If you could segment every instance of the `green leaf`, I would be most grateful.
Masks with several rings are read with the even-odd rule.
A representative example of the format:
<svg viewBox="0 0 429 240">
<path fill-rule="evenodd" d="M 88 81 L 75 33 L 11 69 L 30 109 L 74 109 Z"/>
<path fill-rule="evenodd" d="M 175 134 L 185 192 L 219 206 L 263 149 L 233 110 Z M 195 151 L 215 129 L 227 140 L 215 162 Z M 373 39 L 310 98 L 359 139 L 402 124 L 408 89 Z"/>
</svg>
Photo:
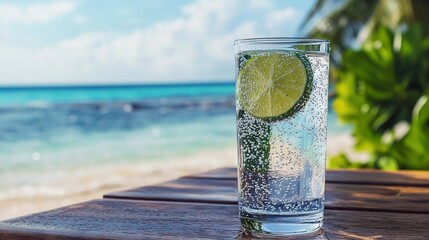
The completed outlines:
<svg viewBox="0 0 429 240">
<path fill-rule="evenodd" d="M 379 27 L 360 49 L 344 51 L 342 64 L 338 75 L 340 79 L 336 87 L 337 97 L 332 105 L 341 121 L 352 124 L 356 150 L 368 153 L 367 164 L 356 165 L 354 161 L 343 154 L 332 158 L 332 167 L 367 167 L 383 169 L 395 169 L 399 168 L 412 169 L 429 169 L 429 112 L 424 95 L 429 95 L 429 32 L 424 33 L 421 26 L 411 25 L 402 32 L 398 31 L 394 32 L 385 27 Z M 394 130 L 395 126 L 401 122 L 409 123 L 410 128 L 407 134 L 399 139 Z"/>
<path fill-rule="evenodd" d="M 343 153 L 342 153 L 338 155 L 330 158 L 328 161 L 328 168 L 331 169 L 344 169 L 342 168 L 355 169 L 363 168 L 367 167 L 363 164 L 358 162 L 353 162 Z"/>
<path fill-rule="evenodd" d="M 413 118 L 408 133 L 400 140 L 394 144 L 392 150 L 392 154 L 397 160 L 400 168 L 405 169 L 429 169 L 429 103 L 428 99 L 429 95 L 425 95 L 420 98 L 415 107 L 413 111 Z"/>
<path fill-rule="evenodd" d="M 385 170 L 398 170 L 399 168 L 398 164 L 396 160 L 396 159 L 391 156 L 383 156 L 379 158 L 376 163 L 378 169 Z"/>
<path fill-rule="evenodd" d="M 345 154 L 341 154 L 337 156 L 335 156 L 330 158 L 328 162 L 328 168 L 331 169 L 337 169 L 346 168 L 350 168 L 352 164 L 349 160 Z"/>
</svg>

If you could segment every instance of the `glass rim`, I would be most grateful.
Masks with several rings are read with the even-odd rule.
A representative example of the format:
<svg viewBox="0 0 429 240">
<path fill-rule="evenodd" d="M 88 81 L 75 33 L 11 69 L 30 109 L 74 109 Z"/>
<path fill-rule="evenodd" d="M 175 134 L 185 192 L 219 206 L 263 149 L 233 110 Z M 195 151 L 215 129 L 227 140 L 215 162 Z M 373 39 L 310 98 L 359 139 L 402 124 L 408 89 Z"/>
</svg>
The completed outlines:
<svg viewBox="0 0 429 240">
<path fill-rule="evenodd" d="M 330 44 L 330 41 L 325 39 L 308 38 L 296 37 L 265 37 L 263 38 L 250 38 L 238 39 L 234 41 L 234 45 L 250 43 L 251 45 L 252 43 L 259 44 L 300 44 L 304 45 L 323 44 Z"/>
</svg>

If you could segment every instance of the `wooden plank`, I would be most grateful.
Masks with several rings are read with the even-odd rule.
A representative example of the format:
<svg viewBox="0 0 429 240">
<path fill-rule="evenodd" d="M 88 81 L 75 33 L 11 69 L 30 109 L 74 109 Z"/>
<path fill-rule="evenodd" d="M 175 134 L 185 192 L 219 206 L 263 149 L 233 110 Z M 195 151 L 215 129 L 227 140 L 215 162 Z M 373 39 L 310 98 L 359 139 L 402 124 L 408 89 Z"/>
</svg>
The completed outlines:
<svg viewBox="0 0 429 240">
<path fill-rule="evenodd" d="M 360 211 L 347 211 L 327 210 L 325 213 L 325 223 L 323 227 L 325 233 L 326 239 L 349 239 L 360 240 L 383 239 L 424 239 L 428 236 L 429 228 L 423 227 L 424 229 L 420 226 L 426 226 L 429 216 L 428 214 L 417 214 L 395 213 L 379 213 Z"/>
<path fill-rule="evenodd" d="M 429 188 L 421 187 L 395 186 L 358 185 L 356 184 L 336 184 L 328 183 L 326 186 L 326 195 L 325 204 L 328 209 L 359 210 L 389 212 L 418 213 L 429 213 Z"/>
<path fill-rule="evenodd" d="M 398 186 L 412 186 L 429 187 L 429 171 L 390 171 L 368 170 L 328 170 L 326 176 L 327 182 L 332 183 L 339 183 L 360 184 L 375 185 Z"/>
<path fill-rule="evenodd" d="M 365 184 L 370 185 L 407 186 L 416 186 L 429 187 L 429 171 L 390 171 L 368 170 L 328 170 L 326 174 L 326 182 L 331 183 Z M 186 178 L 202 178 L 215 179 L 232 180 L 237 178 L 237 172 L 236 168 L 222 168 L 198 174 L 186 176 Z"/>
<path fill-rule="evenodd" d="M 429 188 L 419 187 L 397 186 L 355 185 L 357 184 L 334 184 L 328 183 L 326 186 L 326 209 L 333 209 L 358 210 L 391 212 L 422 213 L 429 213 Z M 193 178 L 183 178 L 154 186 L 144 187 L 106 194 L 105 198 L 133 199 L 144 200 L 174 201 L 185 202 L 220 203 L 225 204 L 237 204 L 237 184 L 236 180 L 201 179 Z"/>
<path fill-rule="evenodd" d="M 176 203 L 141 201 L 120 201 L 103 199 L 92 201 L 33 215 L 0 222 L 0 239 L 86 239 L 177 239 L 185 236 L 189 239 L 199 239 L 203 237 L 210 239 L 226 239 L 237 234 L 239 223 L 237 206 L 219 204 L 215 205 L 183 203 Z"/>
<path fill-rule="evenodd" d="M 198 179 L 193 178 L 182 178 L 157 185 L 143 187 L 122 191 L 109 193 L 103 196 L 106 198 L 133 199 L 138 200 L 153 200 L 187 202 L 214 203 L 227 204 L 237 204 L 237 180 Z"/>
<path fill-rule="evenodd" d="M 166 202 L 141 201 L 96 200 L 46 212 L 0 222 L 0 239 L 121 239 L 237 239 L 240 233 L 237 205 L 232 205 Z M 429 228 L 421 227 L 426 225 L 429 220 L 429 214 L 380 213 L 338 210 L 326 210 L 325 215 L 325 221 L 322 234 L 320 239 L 423 239 L 429 235 Z"/>
<path fill-rule="evenodd" d="M 232 180 L 237 179 L 237 169 L 235 168 L 221 168 L 217 169 L 201 173 L 185 176 L 185 178 L 202 178 L 217 179 L 221 179 Z"/>
</svg>

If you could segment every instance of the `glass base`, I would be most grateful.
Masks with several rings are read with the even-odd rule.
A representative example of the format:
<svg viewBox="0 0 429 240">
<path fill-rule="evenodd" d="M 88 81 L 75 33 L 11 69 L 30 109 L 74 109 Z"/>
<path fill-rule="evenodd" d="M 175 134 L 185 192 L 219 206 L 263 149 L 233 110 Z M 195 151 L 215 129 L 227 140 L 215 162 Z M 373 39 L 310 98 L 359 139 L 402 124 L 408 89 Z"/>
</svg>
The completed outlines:
<svg viewBox="0 0 429 240">
<path fill-rule="evenodd" d="M 242 227 L 249 233 L 253 235 L 260 236 L 268 235 L 269 236 L 288 236 L 311 235 L 316 234 L 321 229 L 323 222 L 323 211 L 321 212 L 314 213 L 302 215 L 284 215 L 250 214 L 242 211 L 240 215 L 240 219 Z"/>
</svg>

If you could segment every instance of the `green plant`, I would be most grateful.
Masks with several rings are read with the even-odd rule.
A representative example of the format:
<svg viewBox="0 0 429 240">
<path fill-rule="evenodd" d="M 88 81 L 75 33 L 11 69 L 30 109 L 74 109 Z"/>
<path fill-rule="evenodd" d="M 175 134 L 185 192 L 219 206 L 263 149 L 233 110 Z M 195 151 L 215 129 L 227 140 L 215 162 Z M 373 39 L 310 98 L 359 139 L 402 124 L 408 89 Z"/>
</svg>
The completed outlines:
<svg viewBox="0 0 429 240">
<path fill-rule="evenodd" d="M 380 26 L 387 26 L 391 29 L 395 29 L 403 23 L 417 23 L 426 24 L 429 20 L 429 16 L 427 10 L 429 6 L 429 1 L 419 0 L 380 0 L 376 1 L 372 0 L 317 0 L 301 24 L 300 28 L 302 32 L 311 37 L 324 38 L 329 39 L 332 45 L 332 57 L 333 66 L 337 67 L 341 62 L 342 52 L 353 46 L 360 45 L 364 41 Z"/>
<path fill-rule="evenodd" d="M 365 42 L 359 50 L 346 50 L 343 55 L 342 62 L 339 72 L 339 81 L 336 87 L 337 97 L 334 102 L 334 108 L 341 120 L 352 124 L 356 150 L 369 153 L 369 157 L 366 163 L 354 163 L 350 157 L 343 154 L 330 159 L 330 167 L 363 167 L 383 169 L 429 169 L 429 105 L 428 101 L 429 93 L 429 37 L 420 25 L 410 25 L 402 30 L 394 32 L 385 27 L 378 27 L 374 33 Z"/>
</svg>

